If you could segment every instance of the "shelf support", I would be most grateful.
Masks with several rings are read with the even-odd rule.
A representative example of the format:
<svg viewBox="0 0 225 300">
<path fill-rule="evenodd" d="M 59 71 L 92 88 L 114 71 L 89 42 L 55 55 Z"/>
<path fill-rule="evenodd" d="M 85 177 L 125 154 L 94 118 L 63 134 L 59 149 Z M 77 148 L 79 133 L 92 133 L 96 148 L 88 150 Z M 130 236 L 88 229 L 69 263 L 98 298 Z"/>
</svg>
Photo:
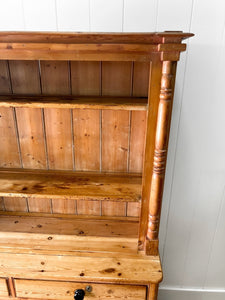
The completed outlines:
<svg viewBox="0 0 225 300">
<path fill-rule="evenodd" d="M 156 131 L 154 148 L 153 159 L 152 174 L 151 181 L 149 198 L 148 219 L 146 239 L 145 246 L 145 250 L 146 254 L 151 255 L 155 255 L 158 251 L 158 238 L 160 217 L 164 183 L 167 154 L 169 135 L 171 119 L 172 105 L 173 99 L 175 78 L 176 66 L 176 62 L 172 61 L 163 61 L 162 66 L 161 86 L 159 96 L 158 115 L 157 113 Z"/>
</svg>

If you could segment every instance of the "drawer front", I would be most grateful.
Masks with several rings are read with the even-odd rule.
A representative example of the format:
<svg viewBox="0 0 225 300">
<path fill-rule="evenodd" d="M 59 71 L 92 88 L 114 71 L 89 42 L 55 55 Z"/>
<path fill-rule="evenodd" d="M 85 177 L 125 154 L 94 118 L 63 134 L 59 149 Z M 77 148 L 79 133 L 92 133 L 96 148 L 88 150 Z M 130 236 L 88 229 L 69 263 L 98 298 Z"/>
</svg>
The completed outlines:
<svg viewBox="0 0 225 300">
<path fill-rule="evenodd" d="M 0 297 L 5 297 L 9 296 L 8 291 L 6 280 L 2 278 L 0 278 Z"/>
<path fill-rule="evenodd" d="M 16 293 L 17 297 L 29 298 L 40 299 L 47 299 L 74 300 L 74 291 L 77 289 L 82 289 L 85 291 L 85 295 L 84 299 L 93 299 L 91 300 L 99 299 L 103 300 L 114 299 L 138 300 L 142 300 L 146 299 L 146 286 L 138 286 L 107 284 L 100 284 L 68 282 L 48 281 L 30 280 L 26 280 L 16 279 L 15 282 Z"/>
</svg>

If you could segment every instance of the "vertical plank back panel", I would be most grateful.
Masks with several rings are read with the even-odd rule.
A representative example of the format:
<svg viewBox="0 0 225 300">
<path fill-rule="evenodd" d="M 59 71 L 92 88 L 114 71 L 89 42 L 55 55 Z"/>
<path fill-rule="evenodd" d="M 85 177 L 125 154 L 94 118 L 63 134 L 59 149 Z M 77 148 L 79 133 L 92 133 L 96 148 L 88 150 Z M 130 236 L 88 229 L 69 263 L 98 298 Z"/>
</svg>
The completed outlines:
<svg viewBox="0 0 225 300">
<path fill-rule="evenodd" d="M 102 171 L 113 172 L 128 172 L 128 166 L 129 145 L 130 121 L 130 112 L 126 111 L 122 111 L 102 110 L 102 142 L 101 140 L 102 149 L 101 155 L 102 159 Z M 132 92 L 132 74 L 133 66 L 132 62 L 102 62 L 102 95 L 113 96 L 130 96 Z M 126 203 L 121 203 L 102 201 L 102 215 L 115 216 L 126 216 Z"/>
<path fill-rule="evenodd" d="M 113 96 L 129 96 L 131 95 L 132 83 L 132 63 L 130 62 L 102 62 L 102 95 Z"/>
<path fill-rule="evenodd" d="M 130 202 L 128 202 L 127 205 L 127 216 L 130 217 L 139 217 L 140 213 L 140 203 Z"/>
<path fill-rule="evenodd" d="M 12 90 L 14 94 L 40 94 L 40 84 L 39 69 L 38 62 L 36 61 L 9 61 L 9 65 L 11 77 L 12 85 Z"/>
<path fill-rule="evenodd" d="M 46 158 L 44 140 L 44 136 L 42 124 L 42 113 L 41 109 L 23 108 L 16 108 L 16 115 L 21 152 L 23 166 L 24 168 L 39 169 L 46 169 Z M 39 65 L 37 61 L 10 61 L 9 64 L 12 83 L 12 89 L 13 93 L 20 94 L 41 94 L 40 80 L 39 71 Z"/>
<path fill-rule="evenodd" d="M 70 199 L 63 200 L 61 199 L 52 199 L 52 212 L 54 213 L 71 214 L 75 214 L 77 213 L 76 206 L 76 200 Z"/>
<path fill-rule="evenodd" d="M 101 213 L 101 201 L 89 200 L 77 200 L 77 211 L 78 215 L 100 215 Z"/>
<path fill-rule="evenodd" d="M 15 110 L 21 154 L 22 164 L 24 168 L 37 169 L 46 169 L 47 165 L 45 149 L 44 133 L 42 123 L 42 109 L 28 108 L 16 108 Z M 9 63 L 12 85 L 12 89 L 13 93 L 26 95 L 27 94 L 41 94 L 39 63 L 38 61 L 10 61 Z M 27 203 L 24 201 L 22 202 L 17 199 L 18 203 L 15 207 L 19 205 L 20 211 L 26 211 L 28 206 L 28 210 L 38 212 L 47 212 L 44 203 L 41 199 L 32 199 L 28 198 Z M 8 199 L 8 206 L 10 201 L 14 201 Z M 21 208 L 23 204 L 25 208 Z M 13 206 L 16 199 L 12 204 Z"/>
<path fill-rule="evenodd" d="M 100 114 L 98 110 L 91 110 L 73 109 L 73 127 L 74 137 L 75 159 L 75 164 L 76 170 L 89 171 L 100 171 Z"/>
<path fill-rule="evenodd" d="M 103 110 L 102 113 L 102 171 L 119 171 L 126 172 L 128 167 L 127 163 L 129 147 L 129 129 L 130 113 L 127 111 L 121 111 Z M 130 96 L 132 91 L 132 62 L 102 62 L 102 95 L 117 96 Z"/>
<path fill-rule="evenodd" d="M 105 216 L 126 216 L 126 204 L 128 203 L 124 202 L 108 201 L 102 201 L 102 215 Z"/>
<path fill-rule="evenodd" d="M 67 95 L 71 94 L 70 83 L 70 73 L 69 69 L 68 62 L 64 61 L 42 61 L 40 62 L 41 70 L 41 75 L 42 93 L 45 94 L 50 95 L 48 94 L 57 95 Z"/>
<path fill-rule="evenodd" d="M 0 197 L 0 211 L 5 211 L 4 201 L 3 197 Z"/>
<path fill-rule="evenodd" d="M 4 203 L 6 212 L 7 211 L 23 212 L 27 212 L 28 211 L 27 206 L 27 199 L 25 197 L 21 198 L 17 197 L 4 197 Z"/>
<path fill-rule="evenodd" d="M 51 201 L 50 199 L 38 198 L 39 199 L 33 198 L 28 198 L 28 208 L 29 212 L 38 212 L 47 213 L 51 213 Z"/>
<path fill-rule="evenodd" d="M 9 74 L 8 63 L 7 61 L 0 60 L 0 91 L 2 95 L 5 94 L 10 94 L 11 92 L 11 86 Z"/>
<path fill-rule="evenodd" d="M 130 145 L 129 166 L 129 171 L 132 172 L 142 172 L 143 165 L 144 147 L 145 143 L 146 125 L 146 112 L 144 111 L 132 111 L 131 114 L 131 120 L 130 141 Z"/>
<path fill-rule="evenodd" d="M 149 78 L 150 63 L 148 62 L 134 62 L 133 77 L 133 96 L 138 97 L 146 97 L 148 96 Z"/>
<path fill-rule="evenodd" d="M 0 108 L 0 141 L 1 139 L 0 146 L 0 167 L 7 167 L 17 168 L 21 166 L 19 151 L 15 122 L 14 117 L 14 110 L 11 108 Z M 7 94 L 11 93 L 11 82 L 9 74 L 8 64 L 7 61 L 0 61 L 0 94 Z"/>
<path fill-rule="evenodd" d="M 47 145 L 48 161 L 50 169 L 71 170 L 73 169 L 73 164 L 72 141 L 71 118 L 71 111 L 68 109 L 54 109 L 50 108 L 44 110 L 45 114 L 45 122 Z"/>
<path fill-rule="evenodd" d="M 87 61 L 72 61 L 71 64 L 71 76 L 72 94 L 75 95 L 87 95 L 85 96 L 92 95 L 100 95 L 101 74 L 100 69 L 101 63 L 96 61 L 97 62 Z"/>
<path fill-rule="evenodd" d="M 18 128 L 19 136 L 21 151 L 23 166 L 24 168 L 39 169 L 46 169 L 47 165 L 45 149 L 44 134 L 42 123 L 42 110 L 38 108 L 17 108 L 16 113 Z"/>
<path fill-rule="evenodd" d="M 49 169 L 62 169 L 72 170 L 74 166 L 73 157 L 73 146 L 71 110 L 67 109 L 55 109 L 44 109 L 44 121 L 46 132 L 46 139 L 48 162 Z M 52 95 L 67 95 L 71 94 L 69 62 L 63 61 L 41 61 L 41 73 L 42 93 Z M 60 199 L 56 201 L 53 199 L 52 206 L 53 212 L 62 213 L 67 212 L 71 204 L 68 206 L 68 200 Z"/>
<path fill-rule="evenodd" d="M 68 109 L 52 109 L 44 109 L 47 146 L 47 150 L 49 162 L 49 169 L 73 169 L 72 139 L 71 122 L 71 111 Z M 41 74 L 42 90 L 43 94 L 58 95 L 66 95 L 70 94 L 69 71 L 68 66 L 68 62 L 60 61 L 41 61 Z"/>
<path fill-rule="evenodd" d="M 110 171 L 115 172 L 126 172 L 128 165 L 129 129 L 129 111 L 123 111 L 103 110 L 102 113 L 102 170 L 110 172 Z"/>
<path fill-rule="evenodd" d="M 0 108 L 0 141 L 1 139 L 0 146 L 0 167 L 11 168 L 17 168 L 21 167 L 21 166 L 18 143 L 17 138 L 17 134 L 14 119 L 14 115 L 13 108 Z"/>
</svg>

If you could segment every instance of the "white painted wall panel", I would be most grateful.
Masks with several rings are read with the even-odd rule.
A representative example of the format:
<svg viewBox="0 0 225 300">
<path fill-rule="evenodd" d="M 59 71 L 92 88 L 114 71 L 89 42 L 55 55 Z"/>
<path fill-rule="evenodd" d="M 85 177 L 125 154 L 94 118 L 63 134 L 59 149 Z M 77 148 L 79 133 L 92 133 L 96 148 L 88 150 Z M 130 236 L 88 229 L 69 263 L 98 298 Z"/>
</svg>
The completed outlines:
<svg viewBox="0 0 225 300">
<path fill-rule="evenodd" d="M 157 25 L 157 31 L 165 31 L 172 30 L 179 31 L 177 30 L 184 31 L 189 31 L 191 16 L 190 13 L 192 10 L 193 2 L 195 1 L 191 0 L 158 0 L 158 4 Z"/>
<path fill-rule="evenodd" d="M 214 2 L 198 1 L 194 7 L 191 31 L 196 32 L 196 37 L 190 40 L 189 56 L 188 60 L 183 101 L 179 131 L 173 182 L 166 243 L 164 255 L 164 284 L 170 285 L 202 287 L 204 281 L 217 217 L 222 186 L 222 177 L 218 175 L 212 142 L 214 127 L 211 120 L 214 103 L 213 98 L 218 96 L 216 89 L 216 80 L 219 61 L 213 60 L 220 54 L 219 42 L 221 38 L 224 25 L 224 8 L 222 4 L 218 12 L 219 0 L 216 6 Z M 208 21 L 210 17 L 218 21 L 212 24 Z M 225 141 L 221 141 L 222 146 Z"/>
<path fill-rule="evenodd" d="M 176 153 L 177 139 L 179 126 L 181 107 L 182 107 L 183 93 L 184 79 L 186 68 L 187 51 L 183 53 L 181 53 L 181 57 L 177 67 L 176 84 L 174 96 L 173 112 L 172 116 L 170 138 L 168 153 L 166 176 L 164 191 L 163 203 L 160 230 L 160 252 L 163 262 L 163 257 L 167 232 L 168 214 L 171 201 L 172 184 L 174 177 L 174 165 Z M 179 1 L 175 0 L 169 1 L 165 0 L 161 0 L 158 5 L 156 31 L 164 30 L 168 30 L 168 28 L 173 28 L 174 24 L 179 24 L 180 28 L 184 31 L 189 32 L 190 28 L 193 4 L 193 0 L 192 1 Z M 182 5 L 178 4 L 182 2 Z M 189 41 L 187 39 L 187 44 Z"/>
<path fill-rule="evenodd" d="M 61 31 L 89 31 L 89 0 L 56 0 L 57 17 L 58 23 L 58 30 Z"/>
<path fill-rule="evenodd" d="M 128 32 L 152 32 L 156 30 L 157 7 L 157 0 L 124 0 L 124 16 L 123 31 Z"/>
<path fill-rule="evenodd" d="M 178 289 L 168 288 L 164 288 L 159 290 L 159 293 L 158 300 L 224 300 L 225 298 L 225 290 L 194 290 Z"/>
<path fill-rule="evenodd" d="M 15 30 L 24 30 L 24 26 L 23 9 L 22 0 L 10 0 L 4 1 L 6 0 L 0 0 L 0 30 L 2 31 Z"/>
<path fill-rule="evenodd" d="M 121 32 L 123 29 L 123 0 L 90 0 L 90 29 L 91 31 L 102 32 L 106 31 L 107 32 Z"/>
<path fill-rule="evenodd" d="M 25 25 L 25 29 L 29 31 L 56 31 L 57 29 L 56 8 L 55 4 L 55 0 L 23 0 L 24 13 Z"/>
</svg>

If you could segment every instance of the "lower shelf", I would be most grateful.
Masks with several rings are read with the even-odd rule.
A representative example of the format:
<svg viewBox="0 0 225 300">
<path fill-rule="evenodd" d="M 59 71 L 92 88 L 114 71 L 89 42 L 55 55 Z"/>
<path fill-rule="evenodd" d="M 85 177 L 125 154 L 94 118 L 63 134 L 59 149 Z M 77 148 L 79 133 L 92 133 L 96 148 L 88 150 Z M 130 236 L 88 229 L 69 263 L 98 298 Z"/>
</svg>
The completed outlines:
<svg viewBox="0 0 225 300">
<path fill-rule="evenodd" d="M 160 282 L 162 278 L 162 274 L 159 256 L 145 256 L 137 250 L 138 241 L 137 236 L 138 221 L 122 218 L 118 223 L 118 218 L 94 218 L 90 219 L 70 217 L 64 218 L 57 217 L 25 216 L 3 214 L 0 217 L 0 277 L 25 278 L 36 280 L 55 280 L 99 283 L 130 284 L 135 284 L 140 285 Z M 94 235 L 95 230 L 100 234 Z"/>
<path fill-rule="evenodd" d="M 0 196 L 23 197 L 30 197 L 52 199 L 50 198 L 61 199 L 69 199 L 102 200 L 125 201 L 137 202 L 141 200 L 141 187 L 142 179 L 140 174 L 130 174 L 126 173 L 122 174 L 110 173 L 79 172 L 65 171 L 52 171 L 36 170 L 14 169 L 0 169 Z"/>
</svg>

